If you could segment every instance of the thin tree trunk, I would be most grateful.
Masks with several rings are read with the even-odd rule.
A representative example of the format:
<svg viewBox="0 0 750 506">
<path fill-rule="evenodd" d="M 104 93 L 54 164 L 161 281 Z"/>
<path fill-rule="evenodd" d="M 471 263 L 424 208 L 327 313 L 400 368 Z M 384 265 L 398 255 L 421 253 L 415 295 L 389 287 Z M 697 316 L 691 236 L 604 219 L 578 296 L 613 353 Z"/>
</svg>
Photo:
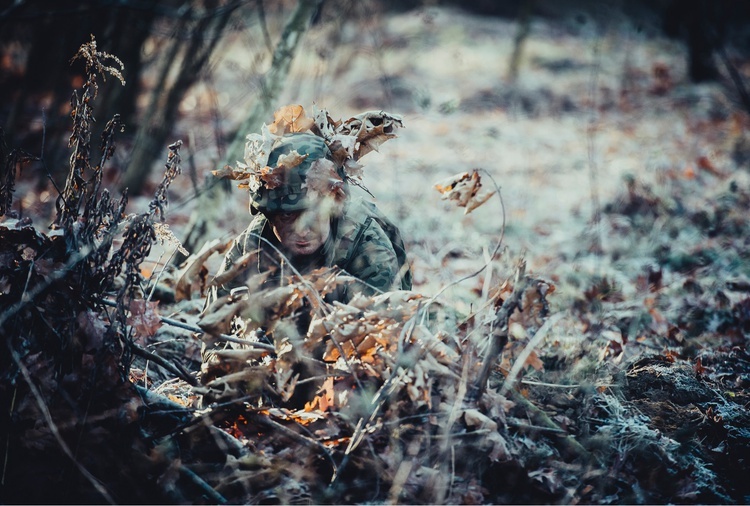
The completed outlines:
<svg viewBox="0 0 750 506">
<path fill-rule="evenodd" d="M 299 0 L 296 8 L 285 25 L 281 38 L 274 50 L 270 69 L 261 81 L 261 92 L 250 113 L 238 129 L 221 165 L 232 164 L 237 160 L 241 160 L 244 154 L 245 137 L 249 133 L 258 131 L 264 122 L 268 120 L 274 109 L 279 96 L 286 82 L 291 64 L 301 39 L 308 28 L 322 1 L 323 0 Z M 183 244 L 188 251 L 195 251 L 207 239 L 210 226 L 216 222 L 222 211 L 222 203 L 231 186 L 224 184 L 210 174 L 206 181 L 205 188 L 198 197 L 196 209 L 192 212 Z M 186 258 L 180 255 L 175 255 L 174 263 L 178 264 Z"/>
<path fill-rule="evenodd" d="M 175 38 L 167 56 L 157 85 L 154 89 L 146 112 L 148 116 L 143 120 L 136 136 L 133 153 L 122 183 L 122 187 L 128 187 L 131 194 L 140 192 L 150 172 L 157 153 L 162 149 L 176 119 L 179 104 L 187 90 L 198 80 L 200 73 L 213 53 L 232 13 L 239 4 L 235 2 L 234 6 L 223 7 L 218 14 L 208 12 L 191 28 L 192 34 L 181 58 L 176 57 L 182 46 L 179 36 Z M 172 66 L 176 61 L 180 61 L 181 65 L 177 76 L 170 87 L 165 91 L 165 82 Z M 189 8 L 178 24 L 178 35 L 183 31 L 188 19 L 193 16 Z"/>
<path fill-rule="evenodd" d="M 524 0 L 520 8 L 517 27 L 514 41 L 513 50 L 507 74 L 507 80 L 512 83 L 517 80 L 522 57 L 523 49 L 530 33 L 531 25 L 531 21 L 534 5 L 534 0 Z"/>
</svg>

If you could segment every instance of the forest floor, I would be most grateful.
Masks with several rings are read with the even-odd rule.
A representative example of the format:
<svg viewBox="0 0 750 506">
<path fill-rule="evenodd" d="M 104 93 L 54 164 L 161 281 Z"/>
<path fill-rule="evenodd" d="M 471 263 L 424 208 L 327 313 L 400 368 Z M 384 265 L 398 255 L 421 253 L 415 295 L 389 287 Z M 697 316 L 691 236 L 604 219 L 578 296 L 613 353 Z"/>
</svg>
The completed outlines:
<svg viewBox="0 0 750 506">
<path fill-rule="evenodd" d="M 491 502 L 624 503 L 746 503 L 750 498 L 747 474 L 750 455 L 750 351 L 750 246 L 750 119 L 732 95 L 731 85 L 689 83 L 684 46 L 656 35 L 650 27 L 614 17 L 602 27 L 582 15 L 554 21 L 533 19 L 516 80 L 506 78 L 517 24 L 446 9 L 429 8 L 342 26 L 335 48 L 326 28 L 314 28 L 296 62 L 281 103 L 300 103 L 310 112 L 314 103 L 342 120 L 365 110 L 381 109 L 404 116 L 405 129 L 365 159 L 364 183 L 381 209 L 401 227 L 414 273 L 414 291 L 451 309 L 463 321 L 462 336 L 472 335 L 465 322 L 483 330 L 481 308 L 497 303 L 503 282 L 511 283 L 518 264 L 525 259 L 527 274 L 546 283 L 547 327 L 520 320 L 510 323 L 511 341 L 489 383 L 498 405 L 481 408 L 494 424 L 513 428 L 503 447 L 475 444 L 493 457 L 477 477 L 454 460 L 449 487 L 427 473 L 428 464 L 406 468 L 388 454 L 382 459 L 391 470 L 390 493 L 368 495 L 367 482 L 353 482 L 347 495 L 311 495 L 317 501 Z M 212 99 L 228 112 L 220 120 L 225 130 L 238 121 L 253 99 L 241 82 L 243 53 L 251 42 L 240 31 L 229 39 L 210 86 L 201 87 L 185 101 L 177 135 L 192 139 L 196 166 L 205 174 L 220 155 L 210 128 Z M 469 215 L 442 199 L 432 186 L 448 176 L 475 168 L 485 169 L 501 192 Z M 225 201 L 212 237 L 229 240 L 247 226 L 247 195 L 237 188 Z M 173 338 L 191 344 L 173 349 L 188 369 L 197 367 L 198 345 L 184 332 L 164 327 L 147 343 L 152 350 L 166 349 Z M 194 399 L 185 386 L 179 387 L 154 365 L 152 387 L 188 404 Z M 177 196 L 167 214 L 172 230 L 180 237 L 195 201 Z M 158 307 L 161 315 L 196 323 L 202 299 Z M 228 498 L 262 501 L 262 485 L 238 495 L 222 480 Z M 469 435 L 488 428 L 485 421 L 472 423 L 467 408 L 461 416 Z M 233 421 L 223 427 L 240 440 L 253 439 Z M 174 182 L 173 194 L 190 195 L 189 177 Z M 520 380 L 514 393 L 502 389 L 502 378 L 512 375 Z M 145 266 L 154 272 L 164 255 L 155 249 Z M 241 464 L 230 471 L 263 468 L 264 463 Z M 299 483 L 311 482 L 300 467 L 292 474 Z M 143 208 L 150 198 L 134 198 L 130 205 Z M 250 442 L 269 456 L 273 447 Z M 737 62 L 748 79 L 750 62 Z M 210 272 L 217 267 L 217 256 L 208 263 Z M 290 498 L 274 488 L 274 498 Z"/>
</svg>

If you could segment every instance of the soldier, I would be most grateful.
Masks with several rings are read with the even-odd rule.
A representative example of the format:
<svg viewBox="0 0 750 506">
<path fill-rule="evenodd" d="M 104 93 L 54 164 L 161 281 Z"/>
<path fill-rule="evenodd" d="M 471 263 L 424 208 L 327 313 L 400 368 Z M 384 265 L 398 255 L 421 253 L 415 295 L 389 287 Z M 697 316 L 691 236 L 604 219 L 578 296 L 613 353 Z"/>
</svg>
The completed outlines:
<svg viewBox="0 0 750 506">
<path fill-rule="evenodd" d="M 245 275 L 236 276 L 233 282 L 218 288 L 218 295 L 225 294 L 234 287 L 241 286 L 251 273 L 273 272 L 266 284 L 284 283 L 283 274 L 290 274 L 287 262 L 302 275 L 321 267 L 337 267 L 357 280 L 335 294 L 334 298 L 346 303 L 356 292 L 370 294 L 399 289 L 410 290 L 412 286 L 411 275 L 399 231 L 372 203 L 352 197 L 344 168 L 335 166 L 331 152 L 323 138 L 311 133 L 296 133 L 284 136 L 268 156 L 268 167 L 284 165 L 284 157 L 293 154 L 305 159 L 299 164 L 281 171 L 273 182 L 262 182 L 250 192 L 250 210 L 255 216 L 250 225 L 234 242 L 217 275 L 229 269 L 240 259 L 253 252 L 257 253 Z M 325 186 L 331 178 L 336 183 L 327 191 L 318 191 L 322 181 Z M 215 292 L 209 299 L 209 303 L 217 296 Z"/>
<path fill-rule="evenodd" d="M 282 137 L 268 156 L 267 167 L 272 169 L 273 175 L 250 189 L 250 210 L 255 216 L 246 230 L 237 237 L 225 257 L 217 277 L 238 265 L 249 264 L 226 284 L 213 289 L 208 298 L 205 311 L 219 297 L 238 287 L 242 287 L 252 274 L 269 273 L 262 286 L 270 288 L 286 282 L 286 276 L 292 273 L 289 264 L 302 275 L 322 267 L 337 267 L 354 279 L 326 295 L 326 301 L 348 302 L 355 293 L 373 294 L 386 291 L 412 289 L 412 279 L 399 230 L 371 203 L 351 196 L 345 168 L 334 163 L 332 154 L 323 138 L 310 133 L 296 133 Z M 203 363 L 201 381 L 208 384 L 214 377 L 213 369 L 215 345 L 203 344 L 202 349 Z M 295 393 L 295 399 L 308 400 L 316 385 L 312 385 Z M 308 322 L 303 314 L 297 321 L 302 333 Z M 207 404 L 216 400 L 213 393 L 206 393 L 202 402 Z M 296 364 L 300 371 L 309 365 Z M 255 338 L 262 337 L 262 331 Z"/>
</svg>

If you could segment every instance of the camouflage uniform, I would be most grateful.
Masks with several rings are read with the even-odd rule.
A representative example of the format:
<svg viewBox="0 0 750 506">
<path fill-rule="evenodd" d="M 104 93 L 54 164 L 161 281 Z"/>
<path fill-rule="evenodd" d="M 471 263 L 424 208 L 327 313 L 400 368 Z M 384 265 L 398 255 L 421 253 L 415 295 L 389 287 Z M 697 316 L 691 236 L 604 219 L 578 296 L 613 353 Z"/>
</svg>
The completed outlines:
<svg viewBox="0 0 750 506">
<path fill-rule="evenodd" d="M 321 267 L 338 267 L 359 281 L 339 292 L 333 298 L 345 302 L 356 292 L 371 293 L 400 289 L 408 290 L 412 288 L 411 273 L 407 262 L 403 243 L 398 230 L 372 203 L 359 199 L 347 199 L 341 213 L 332 216 L 330 234 L 318 253 L 302 258 L 289 258 L 294 268 L 304 274 Z M 306 185 L 307 173 L 315 159 L 330 158 L 330 152 L 323 139 L 312 134 L 295 134 L 285 138 L 283 143 L 272 151 L 267 163 L 273 167 L 281 156 L 293 150 L 308 157 L 302 164 L 289 170 L 285 184 L 272 189 L 262 186 L 251 195 L 251 211 L 256 215 L 250 225 L 235 241 L 226 256 L 218 274 L 227 270 L 243 255 L 254 252 L 258 253 L 253 264 L 242 274 L 210 296 L 209 303 L 215 298 L 244 283 L 250 274 L 275 271 L 265 284 L 284 283 L 283 274 L 291 274 L 284 269 L 286 259 L 275 250 L 283 250 L 264 213 L 301 211 L 313 205 L 308 198 Z M 343 169 L 338 167 L 339 174 L 345 182 Z"/>
<path fill-rule="evenodd" d="M 332 202 L 315 200 L 307 186 L 307 175 L 315 160 L 332 157 L 328 148 L 320 137 L 310 134 L 297 134 L 284 138 L 283 143 L 270 153 L 267 165 L 272 168 L 278 165 L 279 157 L 293 150 L 308 157 L 299 165 L 284 171 L 284 183 L 270 189 L 264 184 L 251 193 L 251 211 L 255 216 L 250 225 L 235 241 L 226 256 L 217 276 L 232 268 L 242 257 L 253 259 L 246 268 L 225 285 L 214 288 L 207 299 L 206 310 L 219 297 L 236 287 L 244 286 L 250 275 L 262 273 L 269 273 L 262 286 L 270 288 L 284 284 L 292 271 L 285 265 L 289 261 L 302 275 L 323 267 L 338 267 L 357 280 L 339 285 L 324 297 L 329 302 L 335 301 L 348 302 L 355 293 L 373 294 L 377 292 L 412 288 L 412 279 L 402 240 L 397 228 L 371 203 L 358 199 L 350 199 L 344 171 L 341 167 L 337 168 L 339 179 L 326 172 L 344 193 L 343 202 L 331 207 L 329 212 L 317 207 L 320 216 L 330 216 L 330 232 L 321 247 L 310 255 L 294 257 L 285 252 L 266 215 L 302 211 L 314 205 L 328 205 Z M 231 343 L 204 343 L 202 347 L 201 383 L 208 384 L 221 370 L 212 368 L 217 363 L 215 350 L 235 346 Z M 296 389 L 290 405 L 309 401 L 319 384 L 315 382 Z M 301 362 L 294 365 L 294 372 L 305 377 L 320 376 L 326 372 L 317 365 Z M 304 333 L 309 325 L 309 314 L 300 311 L 296 322 L 300 333 Z M 219 400 L 209 390 L 201 401 L 204 406 Z M 312 352 L 318 358 L 322 357 L 323 347 Z M 265 338 L 262 328 L 254 338 Z"/>
</svg>

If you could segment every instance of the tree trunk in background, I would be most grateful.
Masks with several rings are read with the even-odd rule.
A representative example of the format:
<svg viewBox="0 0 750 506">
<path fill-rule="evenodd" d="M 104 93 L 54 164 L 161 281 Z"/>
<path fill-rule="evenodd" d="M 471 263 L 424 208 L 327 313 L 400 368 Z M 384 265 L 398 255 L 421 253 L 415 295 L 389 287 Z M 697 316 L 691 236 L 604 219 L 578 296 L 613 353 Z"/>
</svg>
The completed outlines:
<svg viewBox="0 0 750 506">
<path fill-rule="evenodd" d="M 126 84 L 124 87 L 117 79 L 108 79 L 100 88 L 100 99 L 102 103 L 98 106 L 98 110 L 103 114 L 100 123 L 105 123 L 114 113 L 119 114 L 125 126 L 135 125 L 136 99 L 141 90 L 140 82 L 143 65 L 142 49 L 145 42 L 151 34 L 151 29 L 156 18 L 156 13 L 153 4 L 142 10 L 137 10 L 120 7 L 113 7 L 109 14 L 110 23 L 99 42 L 104 50 L 120 58 L 126 64 L 125 73 Z"/>
<path fill-rule="evenodd" d="M 130 5 L 126 3 L 114 7 L 95 1 L 39 0 L 35 2 L 19 2 L 11 9 L 0 10 L 0 44 L 10 47 L 28 48 L 28 56 L 14 68 L 6 69 L 0 68 L 0 109 L 1 125 L 8 133 L 10 143 L 37 155 L 40 150 L 53 174 L 67 167 L 67 140 L 70 134 L 69 102 L 71 94 L 83 73 L 82 64 L 71 65 L 71 59 L 83 43 L 87 43 L 93 33 L 100 50 L 117 56 L 126 63 L 124 87 L 116 78 L 101 83 L 97 107 L 97 122 L 91 137 L 97 140 L 107 121 L 118 112 L 126 123 L 131 123 L 139 87 L 142 64 L 140 53 L 143 43 L 150 34 L 151 27 L 156 16 L 154 4 Z M 29 127 L 40 120 L 44 122 L 44 130 Z M 46 175 L 40 171 L 40 184 L 46 184 Z M 168 8 L 168 2 L 162 2 L 162 8 Z"/>
<path fill-rule="evenodd" d="M 237 160 L 242 160 L 244 153 L 245 138 L 248 133 L 258 132 L 263 123 L 270 120 L 278 98 L 286 82 L 291 64 L 300 41 L 308 28 L 323 0 L 299 0 L 296 9 L 287 22 L 272 57 L 271 67 L 262 80 L 260 94 L 251 112 L 238 129 L 221 165 L 232 164 Z M 222 211 L 222 207 L 227 191 L 232 187 L 209 174 L 204 189 L 198 197 L 195 210 L 192 212 L 183 244 L 188 251 L 196 252 L 207 239 L 210 226 L 215 222 Z M 178 264 L 186 258 L 178 254 L 173 263 Z"/>
<path fill-rule="evenodd" d="M 167 137 L 170 133 L 177 116 L 179 105 L 185 93 L 199 78 L 200 74 L 216 48 L 232 13 L 239 6 L 238 2 L 233 4 L 207 9 L 194 25 L 190 20 L 195 16 L 192 7 L 186 8 L 183 17 L 179 21 L 167 55 L 163 58 L 163 66 L 158 83 L 154 88 L 147 108 L 136 135 L 133 152 L 121 185 L 132 194 L 139 194 L 152 169 L 153 163 L 167 144 Z M 170 84 L 165 83 L 175 65 L 180 65 L 175 78 Z M 191 32 L 186 46 L 183 37 L 185 31 Z M 183 49 L 181 57 L 176 56 Z"/>
<path fill-rule="evenodd" d="M 534 0 L 524 0 L 519 9 L 517 25 L 514 40 L 513 50 L 507 74 L 507 80 L 512 83 L 516 81 L 518 77 L 519 69 L 522 57 L 523 48 L 530 32 L 531 24 L 531 20 L 534 4 Z"/>
</svg>

